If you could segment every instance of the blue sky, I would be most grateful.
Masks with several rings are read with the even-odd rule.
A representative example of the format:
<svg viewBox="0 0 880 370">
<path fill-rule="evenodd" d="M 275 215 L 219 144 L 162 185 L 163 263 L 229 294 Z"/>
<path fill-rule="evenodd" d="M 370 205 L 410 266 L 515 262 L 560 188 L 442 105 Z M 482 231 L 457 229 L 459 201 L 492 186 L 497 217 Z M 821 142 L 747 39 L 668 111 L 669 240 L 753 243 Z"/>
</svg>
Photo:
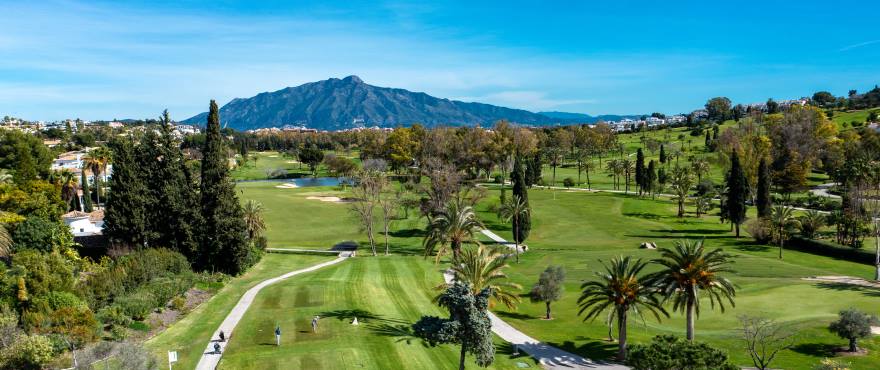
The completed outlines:
<svg viewBox="0 0 880 370">
<path fill-rule="evenodd" d="M 206 110 L 210 98 L 221 102 L 331 77 L 358 75 L 367 83 L 422 91 L 438 97 L 476 101 L 536 111 L 555 110 L 595 114 L 616 113 L 683 112 L 700 107 L 709 97 L 723 95 L 738 103 L 793 98 L 824 89 L 843 96 L 851 87 L 863 91 L 880 82 L 880 33 L 875 26 L 879 2 L 741 1 L 726 3 L 702 1 L 488 1 L 378 2 L 286 1 L 270 2 L 194 1 L 146 2 L 0 1 L 0 114 L 43 120 L 68 118 L 99 119 L 156 117 L 165 107 L 179 120 Z"/>
</svg>

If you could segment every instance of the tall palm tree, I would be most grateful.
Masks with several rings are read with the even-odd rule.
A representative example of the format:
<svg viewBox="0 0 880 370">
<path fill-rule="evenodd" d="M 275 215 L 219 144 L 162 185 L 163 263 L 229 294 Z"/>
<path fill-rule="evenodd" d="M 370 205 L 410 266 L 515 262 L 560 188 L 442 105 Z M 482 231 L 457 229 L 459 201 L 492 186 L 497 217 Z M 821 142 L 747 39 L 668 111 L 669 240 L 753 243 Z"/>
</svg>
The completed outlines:
<svg viewBox="0 0 880 370">
<path fill-rule="evenodd" d="M 472 207 L 459 197 L 451 201 L 435 216 L 430 219 L 423 242 L 426 257 L 436 251 L 435 262 L 439 262 L 440 258 L 451 250 L 453 254 L 453 261 L 457 261 L 463 244 L 476 242 L 474 235 L 483 228 L 482 223 L 477 219 L 476 214 Z"/>
<path fill-rule="evenodd" d="M 67 203 L 67 210 L 71 210 L 73 208 L 74 200 L 78 198 L 78 178 L 70 171 L 64 168 L 58 175 L 61 186 L 61 199 Z"/>
<path fill-rule="evenodd" d="M 256 237 L 260 236 L 266 228 L 263 216 L 264 208 L 261 203 L 252 200 L 248 200 L 243 207 L 243 215 L 249 239 L 253 241 Z"/>
<path fill-rule="evenodd" d="M 621 169 L 625 176 L 625 191 L 627 194 L 629 190 L 630 180 L 634 176 L 635 168 L 635 162 L 627 158 L 621 160 L 620 166 L 622 167 Z"/>
<path fill-rule="evenodd" d="M 105 171 L 107 166 L 110 162 L 110 151 L 105 147 L 99 147 L 90 151 L 84 158 L 84 167 L 89 169 L 95 178 L 95 185 L 96 203 L 100 205 L 100 191 L 101 193 L 99 177 Z"/>
<path fill-rule="evenodd" d="M 617 187 L 617 166 L 616 159 L 611 159 L 607 161 L 606 160 L 605 168 L 606 172 L 610 174 L 613 178 L 613 186 L 616 191 Z"/>
<path fill-rule="evenodd" d="M 693 340 L 695 319 L 700 313 L 700 297 L 701 293 L 708 295 L 712 309 L 717 304 L 723 313 L 725 309 L 724 300 L 734 306 L 735 286 L 726 278 L 719 275 L 731 271 L 728 266 L 731 262 L 729 255 L 723 252 L 720 248 L 707 252 L 704 247 L 702 240 L 698 241 L 685 240 L 676 242 L 674 249 L 662 248 L 658 250 L 663 257 L 652 261 L 664 267 L 662 270 L 650 275 L 650 281 L 666 295 L 666 299 L 672 299 L 674 304 L 673 311 L 686 312 L 687 322 L 687 340 Z"/>
<path fill-rule="evenodd" d="M 520 224 L 519 220 L 523 217 L 528 217 L 530 213 L 529 205 L 518 196 L 515 195 L 503 204 L 500 208 L 498 212 L 499 217 L 505 222 L 511 222 L 515 227 Z M 516 262 L 519 263 L 519 252 L 520 250 L 519 241 L 514 237 L 515 247 Z"/>
<path fill-rule="evenodd" d="M 475 248 L 466 248 L 462 250 L 457 263 L 454 263 L 450 269 L 454 280 L 468 283 L 474 295 L 479 294 L 483 289 L 490 288 L 490 307 L 494 307 L 496 302 L 500 302 L 510 309 L 515 309 L 520 300 L 515 291 L 521 290 L 521 286 L 508 281 L 508 277 L 502 270 L 510 266 L 506 263 L 506 256 L 500 248 L 491 247 L 480 244 Z M 444 284 L 437 288 L 445 290 L 448 284 Z"/>
<path fill-rule="evenodd" d="M 783 259 L 783 253 L 784 243 L 790 235 L 793 229 L 797 227 L 799 221 L 793 215 L 794 210 L 792 207 L 777 205 L 772 208 L 769 220 L 773 228 L 773 235 L 779 247 L 779 259 Z"/>
<path fill-rule="evenodd" d="M 694 181 L 693 177 L 687 168 L 677 166 L 673 169 L 669 187 L 673 190 L 678 206 L 678 217 L 684 217 L 684 205 L 691 187 L 694 185 Z"/>
<path fill-rule="evenodd" d="M 618 350 L 617 359 L 621 361 L 626 360 L 627 336 L 627 322 L 630 311 L 642 317 L 642 312 L 646 311 L 654 315 L 656 319 L 660 321 L 660 315 L 669 316 L 658 297 L 658 290 L 650 285 L 640 274 L 647 264 L 640 259 L 633 260 L 630 256 L 613 258 L 609 264 L 604 264 L 605 272 L 595 272 L 597 280 L 584 282 L 581 286 L 582 291 L 578 301 L 579 315 L 584 315 L 584 320 L 593 320 L 609 310 L 606 321 L 609 325 L 615 315 L 617 320 L 618 330 Z"/>
</svg>

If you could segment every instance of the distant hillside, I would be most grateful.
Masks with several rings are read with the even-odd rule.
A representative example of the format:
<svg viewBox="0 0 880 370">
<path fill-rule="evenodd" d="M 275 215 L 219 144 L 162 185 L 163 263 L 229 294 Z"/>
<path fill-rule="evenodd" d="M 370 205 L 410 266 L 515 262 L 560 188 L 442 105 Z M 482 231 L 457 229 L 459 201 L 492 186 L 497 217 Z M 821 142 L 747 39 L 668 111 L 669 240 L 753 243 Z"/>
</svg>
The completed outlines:
<svg viewBox="0 0 880 370">
<path fill-rule="evenodd" d="M 617 121 L 628 118 L 631 119 L 636 119 L 641 117 L 643 115 L 603 115 L 593 116 L 588 114 L 564 112 L 551 111 L 549 112 L 537 112 L 539 114 L 556 119 L 569 121 L 575 123 L 594 123 L 600 120 L 605 121 Z"/>
<path fill-rule="evenodd" d="M 488 125 L 502 119 L 521 124 L 542 125 L 570 122 L 564 119 L 553 118 L 523 110 L 478 103 L 470 103 L 438 98 L 422 93 L 394 88 L 379 87 L 367 84 L 355 75 L 341 79 L 334 78 L 256 95 L 247 99 L 236 98 L 220 108 L 221 124 L 239 130 L 295 125 L 324 130 L 336 130 L 362 126 L 390 127 L 420 123 L 427 126 L 446 125 Z M 204 125 L 208 113 L 202 113 L 181 122 Z"/>
</svg>

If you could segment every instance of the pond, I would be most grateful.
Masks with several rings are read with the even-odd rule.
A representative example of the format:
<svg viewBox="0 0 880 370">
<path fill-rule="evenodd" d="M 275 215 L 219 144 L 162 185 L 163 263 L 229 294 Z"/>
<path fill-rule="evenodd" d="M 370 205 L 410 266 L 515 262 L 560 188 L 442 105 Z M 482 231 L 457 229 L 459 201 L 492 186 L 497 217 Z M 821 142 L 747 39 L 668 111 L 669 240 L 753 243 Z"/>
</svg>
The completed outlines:
<svg viewBox="0 0 880 370">
<path fill-rule="evenodd" d="M 291 179 L 284 181 L 294 183 L 298 187 L 304 187 L 327 186 L 339 186 L 341 182 L 348 180 L 344 178 L 330 177 L 319 177 L 315 178 L 311 177 L 304 177 L 302 178 Z"/>
</svg>

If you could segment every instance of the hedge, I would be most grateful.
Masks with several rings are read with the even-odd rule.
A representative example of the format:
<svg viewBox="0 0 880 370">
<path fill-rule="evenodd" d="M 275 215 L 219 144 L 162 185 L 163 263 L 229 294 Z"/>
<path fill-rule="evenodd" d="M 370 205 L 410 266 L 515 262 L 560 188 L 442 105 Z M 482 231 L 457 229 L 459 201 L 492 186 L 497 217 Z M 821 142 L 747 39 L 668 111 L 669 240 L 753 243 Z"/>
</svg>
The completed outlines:
<svg viewBox="0 0 880 370">
<path fill-rule="evenodd" d="M 826 256 L 864 264 L 874 265 L 875 261 L 875 254 L 873 249 L 863 248 L 858 249 L 842 245 L 828 241 L 803 238 L 799 236 L 795 236 L 786 244 L 786 248 L 814 254 Z"/>
</svg>

